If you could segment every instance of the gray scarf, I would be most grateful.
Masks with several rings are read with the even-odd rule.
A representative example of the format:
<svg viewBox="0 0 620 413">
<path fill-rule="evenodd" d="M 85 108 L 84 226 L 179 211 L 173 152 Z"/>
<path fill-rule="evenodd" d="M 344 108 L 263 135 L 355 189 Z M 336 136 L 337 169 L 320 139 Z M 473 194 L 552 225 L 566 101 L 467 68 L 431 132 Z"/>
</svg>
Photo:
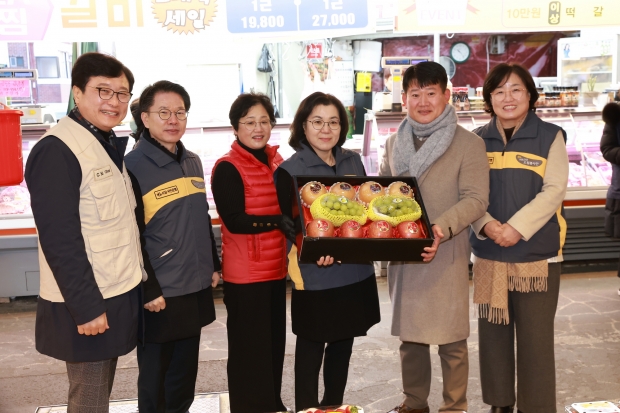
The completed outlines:
<svg viewBox="0 0 620 413">
<path fill-rule="evenodd" d="M 395 150 L 393 155 L 394 167 L 397 176 L 407 172 L 409 176 L 419 178 L 437 159 L 443 155 L 452 142 L 456 129 L 458 119 L 454 108 L 450 105 L 446 105 L 446 107 L 441 115 L 431 122 L 427 124 L 421 124 L 415 121 L 407 115 L 399 127 L 397 133 L 394 145 Z M 423 146 L 416 152 L 414 145 L 414 136 L 427 139 Z"/>
</svg>

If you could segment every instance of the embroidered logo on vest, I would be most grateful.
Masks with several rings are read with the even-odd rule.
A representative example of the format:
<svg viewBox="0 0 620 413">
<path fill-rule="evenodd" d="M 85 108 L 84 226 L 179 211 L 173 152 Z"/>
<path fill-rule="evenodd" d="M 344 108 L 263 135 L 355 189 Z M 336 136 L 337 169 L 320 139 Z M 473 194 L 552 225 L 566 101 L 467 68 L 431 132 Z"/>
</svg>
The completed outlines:
<svg viewBox="0 0 620 413">
<path fill-rule="evenodd" d="M 170 196 L 179 194 L 179 190 L 177 186 L 176 185 L 174 186 L 155 191 L 154 194 L 156 199 L 161 199 Z"/>
<path fill-rule="evenodd" d="M 526 166 L 535 167 L 541 166 L 543 162 L 540 160 L 536 160 L 530 159 L 521 155 L 516 155 L 516 158 L 518 162 Z"/>
</svg>

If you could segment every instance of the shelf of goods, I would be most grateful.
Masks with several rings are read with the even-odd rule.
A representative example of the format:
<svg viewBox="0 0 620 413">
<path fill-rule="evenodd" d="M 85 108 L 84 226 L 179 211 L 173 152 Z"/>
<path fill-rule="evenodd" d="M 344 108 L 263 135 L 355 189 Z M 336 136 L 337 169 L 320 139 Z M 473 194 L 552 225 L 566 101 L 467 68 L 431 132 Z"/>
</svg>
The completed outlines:
<svg viewBox="0 0 620 413">
<path fill-rule="evenodd" d="M 565 261 L 574 261 L 608 259 L 617 259 L 620 253 L 620 242 L 613 241 L 604 235 L 604 208 L 607 190 L 611 177 L 611 165 L 603 159 L 599 146 L 604 124 L 601 119 L 601 112 L 593 108 L 540 108 L 535 112 L 544 120 L 561 126 L 567 132 L 567 148 L 569 159 L 569 181 L 564 203 L 568 229 L 563 254 Z M 379 112 L 375 113 L 376 133 L 374 145 L 380 157 L 385 140 L 396 131 L 400 123 L 405 118 L 405 113 Z M 490 121 L 490 115 L 483 111 L 457 112 L 460 125 L 469 130 L 482 126 Z"/>
</svg>

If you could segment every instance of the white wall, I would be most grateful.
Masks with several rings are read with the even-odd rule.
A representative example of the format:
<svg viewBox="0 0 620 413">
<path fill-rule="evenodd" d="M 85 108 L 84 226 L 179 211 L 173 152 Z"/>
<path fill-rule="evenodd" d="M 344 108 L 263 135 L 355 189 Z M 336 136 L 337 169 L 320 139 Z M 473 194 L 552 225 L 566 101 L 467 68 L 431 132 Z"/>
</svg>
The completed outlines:
<svg viewBox="0 0 620 413">
<path fill-rule="evenodd" d="M 116 57 L 132 71 L 135 77 L 134 96 L 138 97 L 146 86 L 158 80 L 168 80 L 182 85 L 187 89 L 197 110 L 190 110 L 192 122 L 205 122 L 228 123 L 227 114 L 231 103 L 241 91 L 239 76 L 231 76 L 229 70 L 240 70 L 243 90 L 248 91 L 253 87 L 255 91 L 266 92 L 268 76 L 255 70 L 263 43 L 255 41 L 227 39 L 222 41 L 200 42 L 187 38 L 180 41 L 163 42 L 159 40 L 151 42 L 116 42 L 115 47 Z M 201 68 L 204 64 L 210 67 L 204 67 L 204 78 L 200 78 Z M 210 107 L 209 114 L 197 109 Z"/>
</svg>

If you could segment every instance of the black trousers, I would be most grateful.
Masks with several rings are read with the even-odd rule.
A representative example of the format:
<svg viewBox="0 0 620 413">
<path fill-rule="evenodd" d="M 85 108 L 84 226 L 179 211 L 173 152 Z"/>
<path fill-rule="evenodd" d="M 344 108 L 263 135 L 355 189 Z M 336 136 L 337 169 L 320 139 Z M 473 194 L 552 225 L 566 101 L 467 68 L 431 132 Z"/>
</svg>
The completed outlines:
<svg viewBox="0 0 620 413">
<path fill-rule="evenodd" d="M 307 409 L 312 407 L 340 405 L 343 403 L 343 398 L 348 376 L 349 365 L 354 339 L 351 338 L 329 343 L 313 341 L 297 336 L 295 356 L 295 395 L 296 411 Z M 323 365 L 323 377 L 325 390 L 322 401 L 318 402 L 318 384 L 321 365 Z"/>
<path fill-rule="evenodd" d="M 139 369 L 138 384 L 138 405 L 140 413 L 186 413 L 189 409 L 193 402 L 198 366 L 198 357 L 200 341 L 200 336 L 190 337 L 190 338 L 161 343 L 138 343 L 137 350 L 137 357 Z"/>
<path fill-rule="evenodd" d="M 286 338 L 286 279 L 247 284 L 236 284 L 224 282 L 224 300 L 227 310 L 228 360 L 227 367 L 230 407 L 231 413 L 258 413 L 282 411 L 286 409 L 281 400 L 281 388 Z"/>
<path fill-rule="evenodd" d="M 479 336 L 479 353 L 482 399 L 487 404 L 500 407 L 515 405 L 515 400 L 519 410 L 524 413 L 547 413 L 556 411 L 556 390 L 554 344 L 554 320 L 558 301 L 560 281 L 561 263 L 549 264 L 547 291 L 522 293 L 514 291 L 508 292 L 508 305 L 510 321 L 508 325 L 491 323 L 483 318 L 478 318 Z M 516 363 L 517 395 L 515 399 L 515 330 L 516 332 Z"/>
</svg>

